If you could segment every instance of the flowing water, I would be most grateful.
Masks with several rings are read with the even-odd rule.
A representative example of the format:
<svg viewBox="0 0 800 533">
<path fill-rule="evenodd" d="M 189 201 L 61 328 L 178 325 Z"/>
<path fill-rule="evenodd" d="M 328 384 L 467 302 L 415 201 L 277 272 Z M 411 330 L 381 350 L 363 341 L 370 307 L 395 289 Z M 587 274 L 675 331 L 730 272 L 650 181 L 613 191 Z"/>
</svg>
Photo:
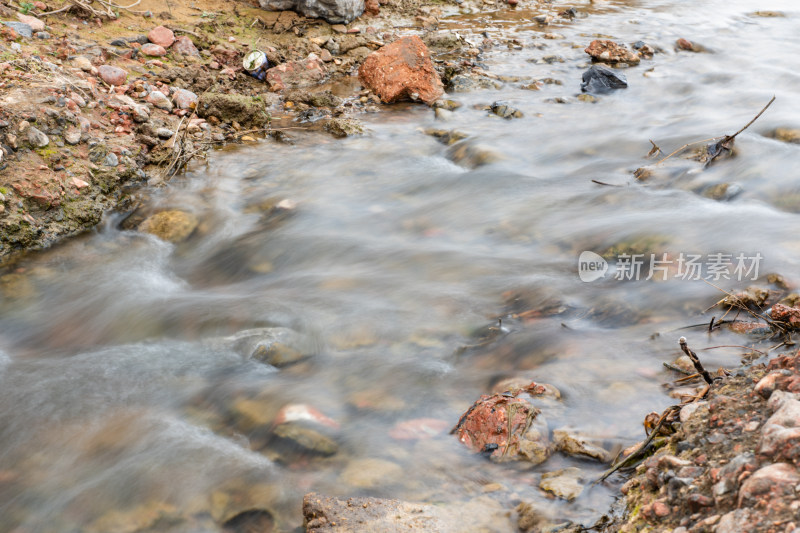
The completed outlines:
<svg viewBox="0 0 800 533">
<path fill-rule="evenodd" d="M 443 124 L 425 106 L 395 105 L 362 117 L 369 134 L 340 140 L 318 133 L 297 133 L 295 146 L 268 141 L 218 151 L 153 195 L 147 213 L 177 208 L 195 213 L 201 224 L 188 240 L 175 246 L 130 229 L 114 214 L 97 231 L 26 259 L 0 279 L 0 531 L 215 531 L 237 512 L 260 508 L 272 514 L 280 531 L 301 526 L 300 501 L 309 490 L 337 496 L 370 495 L 436 503 L 476 501 L 509 509 L 526 501 L 550 517 L 589 524 L 607 511 L 619 482 L 587 488 L 574 503 L 548 499 L 537 487 L 541 473 L 577 465 L 591 481 L 606 465 L 557 455 L 542 465 L 495 464 L 468 452 L 448 430 L 474 401 L 501 379 L 521 376 L 557 386 L 564 398 L 543 410 L 551 429 L 569 427 L 613 449 L 641 440 L 643 415 L 673 403 L 660 384 L 675 377 L 661 367 L 679 354 L 677 338 L 685 334 L 694 348 L 749 342 L 729 332 L 677 328 L 710 320 L 720 310 L 704 311 L 725 295 L 703 280 L 680 278 L 679 254 L 732 254 L 731 279 L 709 279 L 724 290 L 740 290 L 756 281 L 734 279 L 735 255 L 761 256 L 757 283 L 767 288 L 766 273 L 777 272 L 794 281 L 800 257 L 798 147 L 767 136 L 778 126 L 799 127 L 799 12 L 791 0 L 612 1 L 576 6 L 590 16 L 546 28 L 566 39 L 546 40 L 528 10 L 455 17 L 444 24 L 476 43 L 501 36 L 517 38 L 520 47 L 495 46 L 482 55 L 483 68 L 492 74 L 561 80 L 536 92 L 519 88 L 524 82 L 450 95 L 463 105 Z M 625 72 L 630 87 L 585 103 L 575 98 L 588 60 L 582 49 L 598 33 L 628 43 L 642 40 L 663 51 Z M 321 457 L 276 445 L 263 434 L 282 405 L 306 403 L 336 422 L 336 454 Z M 675 156 L 643 183 L 631 177 L 655 141 L 666 154 L 686 143 L 737 131 L 775 95 L 777 99 L 764 116 L 736 139 L 736 155 L 709 166 Z M 221 337 L 264 326 L 292 328 L 312 357 L 279 369 L 246 357 Z M 667 280 L 647 279 L 648 261 L 639 280 L 616 280 L 613 267 L 602 280 L 580 281 L 578 255 L 583 251 L 668 254 Z M 449 148 L 421 131 L 430 126 L 467 132 L 471 147 L 500 156 L 473 169 L 454 163 Z M 445 430 L 424 439 L 397 439 L 396 423 L 425 418 Z M 742 349 L 726 348 L 701 352 L 708 367 L 737 366 Z M 522 119 L 505 120 L 489 115 L 483 107 L 501 99 L 525 113 Z M 706 46 L 707 53 L 674 52 L 680 36 Z M 711 200 L 705 192 L 725 182 L 734 198 Z M 786 17 L 751 17 L 756 9 L 782 10 Z M 295 202 L 288 212 L 269 207 L 282 200 Z"/>
</svg>

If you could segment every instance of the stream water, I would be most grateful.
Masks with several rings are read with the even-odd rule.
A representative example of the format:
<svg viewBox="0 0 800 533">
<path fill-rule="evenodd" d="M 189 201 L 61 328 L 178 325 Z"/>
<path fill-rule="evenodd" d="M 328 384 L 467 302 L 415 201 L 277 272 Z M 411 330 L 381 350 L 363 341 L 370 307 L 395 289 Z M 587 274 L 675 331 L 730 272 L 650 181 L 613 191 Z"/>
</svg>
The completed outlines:
<svg viewBox="0 0 800 533">
<path fill-rule="evenodd" d="M 521 89 L 522 82 L 449 96 L 463 105 L 444 124 L 424 105 L 394 105 L 360 117 L 369 134 L 339 140 L 320 133 L 296 133 L 294 146 L 270 141 L 220 150 L 152 195 L 148 212 L 177 208 L 195 213 L 201 224 L 187 241 L 174 245 L 123 227 L 115 214 L 96 231 L 25 259 L 0 279 L 0 531 L 217 531 L 235 512 L 262 508 L 275 517 L 277 531 L 301 527 L 301 497 L 309 490 L 340 497 L 367 495 L 437 503 L 476 501 L 509 509 L 527 501 L 552 518 L 590 524 L 609 509 L 619 481 L 587 488 L 573 503 L 551 499 L 537 488 L 541 473 L 576 465 L 593 480 L 607 465 L 556 454 L 543 465 L 495 464 L 471 453 L 447 432 L 469 406 L 501 379 L 520 376 L 557 386 L 564 398 L 543 412 L 551 429 L 567 428 L 595 438 L 610 450 L 643 439 L 642 418 L 674 402 L 661 386 L 674 377 L 661 366 L 679 355 L 677 339 L 684 334 L 695 349 L 749 342 L 732 332 L 676 328 L 708 321 L 721 310 L 704 311 L 725 295 L 718 288 L 737 291 L 755 283 L 767 287 L 766 274 L 776 272 L 797 281 L 800 147 L 768 137 L 776 127 L 800 127 L 799 12 L 791 0 L 611 1 L 575 5 L 590 16 L 540 29 L 525 9 L 456 17 L 443 23 L 476 43 L 501 35 L 519 40 L 519 50 L 496 45 L 480 57 L 486 71 L 497 75 L 560 79 L 535 91 Z M 641 40 L 662 51 L 625 72 L 630 86 L 591 102 L 578 101 L 581 73 L 590 65 L 583 49 L 598 33 L 629 44 Z M 297 403 L 310 405 L 337 423 L 337 453 L 323 457 L 265 444 L 246 428 L 269 427 L 279 407 Z M 256 361 L 213 339 L 264 326 L 292 328 L 312 348 L 312 357 L 280 369 Z M 654 141 L 667 153 L 689 142 L 736 132 L 775 95 L 777 100 L 756 123 L 736 138 L 736 155 L 708 166 L 675 156 L 644 182 L 632 178 Z M 577 265 L 580 252 L 646 253 L 640 279 L 619 280 L 620 260 L 602 279 L 582 283 Z M 463 130 L 472 149 L 495 153 L 492 162 L 472 169 L 454 162 L 448 147 L 422 132 L 429 127 Z M 681 275 L 679 259 L 696 253 L 708 269 L 721 252 L 726 272 L 703 280 Z M 397 439 L 396 424 L 420 418 L 434 419 L 447 429 L 424 439 Z M 743 350 L 726 348 L 701 352 L 708 367 L 736 367 Z M 524 118 L 503 121 L 482 108 L 499 99 L 520 110 Z M 738 256 L 757 258 L 757 281 L 736 278 Z M 648 280 L 650 253 L 668 253 L 669 268 Z M 678 37 L 701 43 L 707 53 L 675 52 Z M 295 203 L 291 213 L 276 217 L 272 206 L 283 199 Z M 725 199 L 708 198 L 711 186 L 731 183 Z M 782 10 L 786 17 L 752 17 L 756 9 Z M 499 317 L 504 317 L 502 334 L 483 342 Z M 561 33 L 565 39 L 543 39 L 543 31 Z"/>
</svg>

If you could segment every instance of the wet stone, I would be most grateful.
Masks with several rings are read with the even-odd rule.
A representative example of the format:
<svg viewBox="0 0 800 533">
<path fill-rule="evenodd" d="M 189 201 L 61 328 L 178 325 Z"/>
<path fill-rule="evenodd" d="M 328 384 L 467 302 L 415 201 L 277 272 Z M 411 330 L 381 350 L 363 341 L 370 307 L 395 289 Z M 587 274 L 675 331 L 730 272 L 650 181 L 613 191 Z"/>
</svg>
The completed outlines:
<svg viewBox="0 0 800 533">
<path fill-rule="evenodd" d="M 597 460 L 604 463 L 610 462 L 612 458 L 610 453 L 600 446 L 593 444 L 588 438 L 566 430 L 553 430 L 553 441 L 556 449 L 568 455 L 575 456 L 581 456 Z"/>
<path fill-rule="evenodd" d="M 493 114 L 505 119 L 520 118 L 524 116 L 522 112 L 506 103 L 497 101 L 493 103 L 490 107 L 490 109 Z"/>
<path fill-rule="evenodd" d="M 574 467 L 564 469 L 543 474 L 539 486 L 541 489 L 554 495 L 559 498 L 571 501 L 577 498 L 583 492 L 582 474 L 581 470 Z"/>
<path fill-rule="evenodd" d="M 594 65 L 582 74 L 581 90 L 586 93 L 601 94 L 607 93 L 613 90 L 627 88 L 628 86 L 626 78 L 623 74 L 618 73 L 607 67 L 600 65 Z"/>
<path fill-rule="evenodd" d="M 169 211 L 163 211 L 145 219 L 139 227 L 139 231 L 152 234 L 161 239 L 169 242 L 176 243 L 183 241 L 189 237 L 194 231 L 198 224 L 198 220 L 193 214 L 182 211 L 174 210 Z"/>
<path fill-rule="evenodd" d="M 543 463 L 552 452 L 548 437 L 549 433 L 545 422 L 539 417 L 540 413 L 522 393 L 518 398 L 512 394 L 483 395 L 461 418 L 456 429 L 456 434 L 460 442 L 475 452 L 482 453 L 496 461 L 522 460 L 535 464 Z"/>
</svg>

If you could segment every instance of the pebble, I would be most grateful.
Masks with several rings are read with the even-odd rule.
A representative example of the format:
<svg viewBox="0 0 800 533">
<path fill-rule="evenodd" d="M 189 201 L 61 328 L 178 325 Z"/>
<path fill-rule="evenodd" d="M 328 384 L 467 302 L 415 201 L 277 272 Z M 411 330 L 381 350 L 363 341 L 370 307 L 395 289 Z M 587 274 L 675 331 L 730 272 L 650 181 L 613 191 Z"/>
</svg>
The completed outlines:
<svg viewBox="0 0 800 533">
<path fill-rule="evenodd" d="M 150 31 L 147 36 L 151 43 L 167 48 L 175 42 L 175 37 L 173 31 L 163 26 L 157 26 Z"/>
<path fill-rule="evenodd" d="M 17 17 L 19 21 L 30 26 L 33 31 L 39 32 L 45 30 L 45 23 L 33 16 L 25 15 L 21 13 L 17 13 Z"/>
<path fill-rule="evenodd" d="M 80 142 L 81 136 L 81 132 L 78 130 L 70 130 L 64 133 L 64 139 L 67 144 L 72 145 L 76 145 Z"/>
<path fill-rule="evenodd" d="M 126 71 L 118 67 L 107 65 L 103 65 L 98 68 L 98 73 L 101 79 L 106 83 L 113 86 L 120 86 L 124 84 L 128 74 Z"/>
<path fill-rule="evenodd" d="M 93 66 L 91 62 L 87 57 L 83 56 L 76 56 L 72 62 L 74 66 L 86 72 L 90 72 L 92 70 Z"/>
<path fill-rule="evenodd" d="M 185 36 L 181 36 L 176 39 L 174 44 L 172 48 L 176 53 L 188 56 L 200 56 L 199 51 L 189 37 Z"/>
<path fill-rule="evenodd" d="M 44 31 L 40 31 L 35 34 L 35 36 L 39 39 L 46 40 L 51 38 L 51 36 L 48 32 Z"/>
<path fill-rule="evenodd" d="M 184 89 L 177 89 L 173 95 L 173 102 L 181 109 L 192 109 L 197 104 L 198 98 L 197 94 L 191 91 Z"/>
<path fill-rule="evenodd" d="M 158 108 L 167 111 L 172 111 L 173 105 L 166 95 L 161 92 L 157 90 L 154 90 L 147 96 L 146 101 Z"/>
<path fill-rule="evenodd" d="M 159 128 L 156 132 L 157 136 L 161 139 L 170 139 L 174 134 L 174 132 L 167 128 Z"/>
<path fill-rule="evenodd" d="M 161 57 L 166 55 L 166 51 L 164 47 L 157 44 L 149 43 L 141 46 L 140 50 L 144 55 L 151 56 Z"/>
<path fill-rule="evenodd" d="M 119 160 L 117 156 L 117 155 L 112 152 L 109 152 L 106 156 L 103 162 L 104 165 L 110 167 L 115 167 L 119 164 Z"/>
<path fill-rule="evenodd" d="M 36 128 L 31 126 L 27 132 L 27 137 L 30 144 L 36 147 L 41 148 L 45 147 L 50 143 L 49 139 L 46 134 Z"/>
<path fill-rule="evenodd" d="M 133 108 L 133 118 L 135 122 L 140 123 L 145 123 L 149 121 L 150 117 L 149 112 L 146 106 L 142 105 L 134 105 Z"/>
</svg>

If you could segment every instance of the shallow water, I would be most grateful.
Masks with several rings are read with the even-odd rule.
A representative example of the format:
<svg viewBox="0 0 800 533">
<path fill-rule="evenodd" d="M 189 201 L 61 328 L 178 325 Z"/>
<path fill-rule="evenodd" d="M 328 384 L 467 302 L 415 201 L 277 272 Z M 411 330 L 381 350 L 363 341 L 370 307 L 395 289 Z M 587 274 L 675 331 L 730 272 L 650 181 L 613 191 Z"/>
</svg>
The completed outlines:
<svg viewBox="0 0 800 533">
<path fill-rule="evenodd" d="M 590 523 L 607 511 L 618 485 L 596 485 L 571 503 L 549 500 L 537 487 L 541 473 L 578 465 L 591 480 L 605 465 L 556 455 L 542 466 L 497 465 L 470 454 L 446 431 L 427 440 L 405 441 L 389 436 L 396 423 L 424 417 L 455 424 L 463 411 L 502 378 L 523 376 L 559 387 L 563 402 L 543 408 L 551 429 L 567 427 L 598 438 L 609 449 L 641 440 L 643 415 L 672 403 L 660 383 L 673 378 L 660 364 L 679 356 L 677 338 L 685 334 L 694 348 L 749 342 L 726 331 L 676 330 L 723 314 L 717 309 L 703 313 L 725 294 L 705 281 L 678 279 L 670 269 L 668 281 L 604 279 L 585 284 L 578 277 L 578 255 L 585 250 L 602 253 L 610 248 L 668 254 L 761 254 L 758 284 L 766 286 L 765 274 L 777 271 L 793 282 L 800 257 L 798 147 L 766 137 L 775 127 L 800 127 L 796 68 L 798 13 L 793 2 L 711 1 L 689 7 L 683 2 L 641 0 L 576 6 L 591 16 L 546 28 L 567 38 L 545 41 L 529 10 L 503 11 L 448 20 L 471 41 L 513 32 L 523 48 L 511 51 L 503 44 L 486 51 L 480 61 L 493 74 L 562 80 L 534 92 L 518 88 L 529 81 L 449 96 L 463 104 L 445 124 L 424 106 L 398 105 L 362 117 L 369 135 L 339 140 L 317 133 L 297 133 L 294 147 L 273 142 L 222 150 L 154 194 L 148 213 L 176 207 L 194 212 L 202 222 L 192 238 L 176 246 L 122 227 L 114 214 L 98 231 L 27 259 L 0 280 L 0 531 L 218 530 L 224 514 L 220 498 L 246 493 L 241 509 L 267 509 L 283 531 L 301 526 L 300 501 L 308 490 L 339 496 L 370 495 L 433 502 L 463 502 L 482 495 L 488 483 L 503 485 L 488 495 L 508 509 L 525 500 L 553 518 Z M 251 400 L 268 420 L 287 403 L 308 403 L 338 423 L 338 453 L 325 459 L 275 448 L 244 431 L 234 415 L 241 400 Z M 576 100 L 587 57 L 582 50 L 598 31 L 626 44 L 641 40 L 663 51 L 625 72 L 630 87 L 589 103 Z M 294 328 L 315 348 L 312 358 L 278 370 L 208 340 L 244 330 L 272 326 Z M 667 153 L 689 142 L 737 131 L 775 95 L 777 99 L 761 119 L 736 139 L 736 156 L 707 167 L 676 157 L 644 183 L 632 178 L 654 141 Z M 451 161 L 449 149 L 421 131 L 430 126 L 469 133 L 468 142 L 499 154 L 500 160 L 471 170 Z M 369 457 L 395 464 L 373 485 L 348 473 Z M 710 368 L 737 366 L 742 349 L 730 348 L 701 352 Z M 728 202 L 703 197 L 706 187 L 725 182 L 738 184 L 743 192 Z M 508 102 L 526 115 L 510 122 L 487 114 L 483 107 L 497 100 Z M 672 47 L 679 36 L 703 44 L 710 53 L 676 53 Z M 275 218 L 264 207 L 288 198 L 298 206 L 287 216 Z M 509 332 L 484 344 L 479 339 L 501 316 Z M 727 291 L 745 288 L 752 280 L 710 280 Z M 783 19 L 748 16 L 761 8 L 785 11 Z M 555 54 L 564 62 L 535 62 Z"/>
</svg>

